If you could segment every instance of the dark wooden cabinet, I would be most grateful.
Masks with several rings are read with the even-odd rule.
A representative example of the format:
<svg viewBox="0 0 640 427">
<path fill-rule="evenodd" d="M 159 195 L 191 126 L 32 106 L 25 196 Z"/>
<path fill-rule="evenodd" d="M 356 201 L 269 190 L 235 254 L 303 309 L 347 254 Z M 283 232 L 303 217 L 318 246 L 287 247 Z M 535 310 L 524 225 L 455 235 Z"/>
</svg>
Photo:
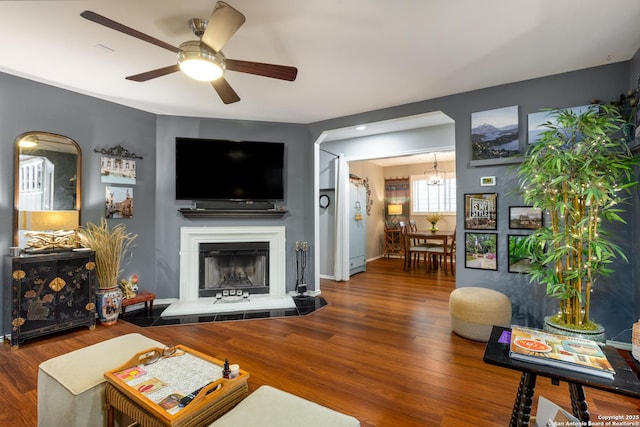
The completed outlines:
<svg viewBox="0 0 640 427">
<path fill-rule="evenodd" d="M 95 253 L 91 251 L 83 252 L 74 251 L 36 255 L 24 255 L 16 257 L 7 257 L 7 270 L 10 275 L 10 292 L 9 299 L 11 307 L 10 325 L 11 329 L 10 340 L 12 349 L 17 349 L 19 344 L 24 340 L 80 326 L 87 326 L 91 329 L 95 329 L 96 319 L 96 295 L 97 283 L 95 267 Z"/>
</svg>

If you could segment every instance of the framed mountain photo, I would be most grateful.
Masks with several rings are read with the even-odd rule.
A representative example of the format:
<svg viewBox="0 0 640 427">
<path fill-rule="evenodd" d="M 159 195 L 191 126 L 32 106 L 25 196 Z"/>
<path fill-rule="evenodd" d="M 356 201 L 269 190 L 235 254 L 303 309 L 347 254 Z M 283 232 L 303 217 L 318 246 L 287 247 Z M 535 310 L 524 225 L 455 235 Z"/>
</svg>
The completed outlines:
<svg viewBox="0 0 640 427">
<path fill-rule="evenodd" d="M 521 154 L 519 132 L 519 119 L 518 106 L 510 106 L 501 108 L 472 113 L 471 118 L 471 137 L 472 149 L 471 166 L 479 166 L 500 163 L 518 162 Z"/>
</svg>

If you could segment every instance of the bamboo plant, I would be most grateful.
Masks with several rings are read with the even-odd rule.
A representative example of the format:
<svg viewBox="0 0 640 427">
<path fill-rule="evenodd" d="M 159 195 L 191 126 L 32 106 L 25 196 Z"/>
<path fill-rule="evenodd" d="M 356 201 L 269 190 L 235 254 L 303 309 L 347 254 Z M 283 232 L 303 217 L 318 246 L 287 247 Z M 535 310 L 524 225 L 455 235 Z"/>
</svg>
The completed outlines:
<svg viewBox="0 0 640 427">
<path fill-rule="evenodd" d="M 98 281 L 98 286 L 102 289 L 112 288 L 118 286 L 118 277 L 122 271 L 121 267 L 122 261 L 132 246 L 133 241 L 137 238 L 137 235 L 128 233 L 124 224 L 120 223 L 110 228 L 105 218 L 101 218 L 101 221 L 99 225 L 90 222 L 79 230 L 78 235 L 80 243 L 83 247 L 91 248 L 95 252 L 96 268 L 96 274 Z"/>
<path fill-rule="evenodd" d="M 625 255 L 602 228 L 606 222 L 626 223 L 620 215 L 624 210 L 622 205 L 628 197 L 630 188 L 637 184 L 632 178 L 634 167 L 640 164 L 630 151 L 620 131 L 624 122 L 615 106 L 593 106 L 582 112 L 563 109 L 548 110 L 549 121 L 542 125 L 544 130 L 539 141 L 531 145 L 517 172 L 524 201 L 547 212 L 550 217 L 550 224 L 535 231 L 525 239 L 525 247 L 531 262 L 529 282 L 545 284 L 547 295 L 559 300 L 559 313 L 550 318 L 551 323 L 580 330 L 596 330 L 599 326 L 590 319 L 591 292 L 597 278 L 612 274 L 611 263 L 618 258 L 628 261 Z"/>
</svg>

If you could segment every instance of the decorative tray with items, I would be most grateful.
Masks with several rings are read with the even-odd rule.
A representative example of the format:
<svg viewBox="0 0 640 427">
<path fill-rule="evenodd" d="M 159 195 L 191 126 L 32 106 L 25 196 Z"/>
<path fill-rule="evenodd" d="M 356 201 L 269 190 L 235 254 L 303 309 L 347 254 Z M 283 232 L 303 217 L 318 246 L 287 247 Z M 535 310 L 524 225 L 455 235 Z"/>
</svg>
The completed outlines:
<svg viewBox="0 0 640 427">
<path fill-rule="evenodd" d="M 246 383 L 249 375 L 245 370 L 231 369 L 227 360 L 223 362 L 185 346 L 179 345 L 174 347 L 154 348 L 139 353 L 123 365 L 104 374 L 108 383 L 145 410 L 168 425 L 173 425 L 195 413 L 213 405 L 231 393 L 237 393 L 239 387 L 247 388 Z"/>
</svg>

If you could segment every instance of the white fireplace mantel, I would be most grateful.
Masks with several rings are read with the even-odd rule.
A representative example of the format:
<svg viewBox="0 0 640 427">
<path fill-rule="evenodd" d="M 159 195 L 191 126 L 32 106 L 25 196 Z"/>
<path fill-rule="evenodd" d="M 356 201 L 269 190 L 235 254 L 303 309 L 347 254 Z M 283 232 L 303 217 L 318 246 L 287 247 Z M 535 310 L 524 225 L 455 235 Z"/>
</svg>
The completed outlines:
<svg viewBox="0 0 640 427">
<path fill-rule="evenodd" d="M 199 243 L 263 242 L 269 242 L 269 296 L 280 297 L 286 295 L 286 235 L 284 226 L 244 226 L 242 227 L 181 227 L 180 254 L 180 301 L 196 301 L 199 297 Z"/>
</svg>

